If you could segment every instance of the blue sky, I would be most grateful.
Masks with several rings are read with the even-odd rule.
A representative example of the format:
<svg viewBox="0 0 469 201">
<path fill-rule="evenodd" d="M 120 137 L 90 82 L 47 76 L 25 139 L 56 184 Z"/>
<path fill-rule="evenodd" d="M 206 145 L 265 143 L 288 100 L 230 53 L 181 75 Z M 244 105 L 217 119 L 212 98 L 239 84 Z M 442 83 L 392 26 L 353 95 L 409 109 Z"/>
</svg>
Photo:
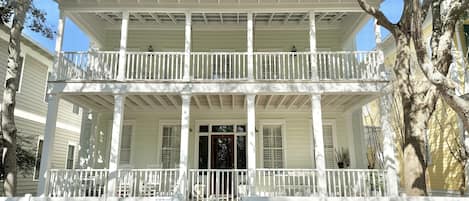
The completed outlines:
<svg viewBox="0 0 469 201">
<path fill-rule="evenodd" d="M 65 51 L 70 51 L 87 50 L 89 45 L 89 41 L 85 34 L 71 21 L 67 20 L 66 22 L 64 38 L 63 49 Z M 374 48 L 375 44 L 374 40 L 370 40 L 370 38 L 374 38 L 374 31 L 373 20 L 370 20 L 362 30 L 358 34 L 356 39 L 357 49 L 360 50 L 370 50 Z M 57 23 L 59 15 L 58 10 L 58 5 L 52 0 L 35 0 L 34 2 L 37 7 L 47 12 L 47 22 L 55 31 L 57 28 Z M 395 22 L 399 20 L 403 7 L 403 1 L 391 0 L 384 0 L 381 6 L 382 10 L 389 19 L 393 22 Z M 24 33 L 35 40 L 45 48 L 52 52 L 54 51 L 55 43 L 55 39 L 48 39 L 43 37 L 39 34 L 33 32 L 25 28 Z M 390 33 L 383 28 L 382 31 L 383 38 Z"/>
</svg>

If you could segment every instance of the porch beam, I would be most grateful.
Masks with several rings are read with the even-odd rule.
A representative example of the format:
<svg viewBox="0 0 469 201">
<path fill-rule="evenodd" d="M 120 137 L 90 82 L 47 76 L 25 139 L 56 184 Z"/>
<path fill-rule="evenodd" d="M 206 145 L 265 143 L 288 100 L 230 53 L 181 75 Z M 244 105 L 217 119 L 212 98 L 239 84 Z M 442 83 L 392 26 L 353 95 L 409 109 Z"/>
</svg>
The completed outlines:
<svg viewBox="0 0 469 201">
<path fill-rule="evenodd" d="M 179 192 L 182 200 L 186 200 L 186 190 L 187 186 L 186 185 L 188 177 L 188 165 L 189 143 L 189 134 L 190 114 L 190 110 L 191 94 L 181 94 L 182 101 L 181 118 L 181 136 L 180 147 L 179 180 Z"/>
<path fill-rule="evenodd" d="M 386 171 L 386 178 L 388 185 L 386 185 L 387 189 L 388 196 L 398 196 L 399 193 L 398 188 L 398 161 L 396 160 L 395 145 L 395 134 L 393 131 L 390 114 L 392 114 L 392 93 L 387 93 L 380 98 L 380 113 L 381 131 L 383 135 L 383 148 L 384 168 Z"/>
<path fill-rule="evenodd" d="M 190 79 L 190 61 L 191 47 L 191 43 L 192 23 L 192 18 L 191 20 L 192 13 L 190 12 L 186 12 L 185 15 L 185 48 L 184 65 L 184 69 L 183 80 L 185 81 L 189 81 Z"/>
<path fill-rule="evenodd" d="M 220 105 L 220 109 L 223 109 L 223 103 L 222 96 L 221 95 L 218 95 L 217 94 L 218 98 Z"/>
<path fill-rule="evenodd" d="M 48 107 L 44 134 L 43 147 L 42 151 L 41 158 L 38 187 L 37 194 L 40 197 L 46 197 L 48 193 L 48 189 L 49 177 L 48 170 L 50 170 L 53 156 L 54 143 L 55 135 L 57 120 L 59 106 L 60 96 L 55 94 L 48 95 Z"/>
<path fill-rule="evenodd" d="M 316 52 L 316 45 L 317 47 L 316 38 L 316 33 L 315 12 L 311 11 L 309 13 L 309 36 L 310 46 L 311 74 L 311 80 L 316 81 L 320 80 L 319 79 Z"/>
<path fill-rule="evenodd" d="M 315 164 L 317 172 L 317 179 L 318 193 L 320 197 L 325 197 L 327 190 L 326 175 L 325 173 L 326 167 L 324 150 L 323 131 L 322 115 L 321 100 L 321 94 L 312 94 L 311 99 L 311 108 L 312 122 L 313 132 L 314 146 L 311 146 L 311 152 L 314 153 Z"/>
<path fill-rule="evenodd" d="M 248 55 L 247 62 L 248 62 L 247 66 L 248 80 L 250 81 L 254 81 L 254 67 L 253 58 L 254 32 L 253 12 L 248 12 L 247 15 L 247 57 Z"/>
<path fill-rule="evenodd" d="M 195 104 L 197 108 L 197 109 L 201 109 L 201 107 L 200 102 L 197 96 L 193 96 Z"/>
<path fill-rule="evenodd" d="M 207 102 L 209 109 L 212 109 L 212 104 L 210 98 L 210 96 L 209 95 L 205 95 L 205 96 L 207 100 Z"/>
<path fill-rule="evenodd" d="M 108 170 L 109 168 L 108 184 L 107 189 L 109 198 L 116 196 L 116 189 L 118 173 L 119 158 L 120 152 L 121 135 L 122 133 L 123 123 L 125 108 L 125 102 L 126 96 L 121 94 L 114 96 L 114 105 L 113 118 L 111 136 L 111 140 L 109 160 L 109 165 Z"/>
<path fill-rule="evenodd" d="M 254 94 L 248 94 L 247 96 L 246 94 L 247 114 L 247 149 L 248 157 L 247 161 L 248 171 L 248 177 L 249 195 L 255 195 L 255 182 L 256 160 L 256 155 L 255 122 L 255 101 L 256 95 Z"/>
<path fill-rule="evenodd" d="M 278 103 L 276 107 L 277 110 L 281 107 L 284 101 L 286 100 L 287 96 L 288 95 L 282 95 L 282 97 Z"/>
<path fill-rule="evenodd" d="M 127 44 L 128 30 L 129 16 L 129 12 L 125 10 L 122 14 L 121 34 L 120 44 L 119 57 L 119 62 L 117 80 L 121 81 L 125 80 L 126 68 L 126 54 Z"/>
</svg>

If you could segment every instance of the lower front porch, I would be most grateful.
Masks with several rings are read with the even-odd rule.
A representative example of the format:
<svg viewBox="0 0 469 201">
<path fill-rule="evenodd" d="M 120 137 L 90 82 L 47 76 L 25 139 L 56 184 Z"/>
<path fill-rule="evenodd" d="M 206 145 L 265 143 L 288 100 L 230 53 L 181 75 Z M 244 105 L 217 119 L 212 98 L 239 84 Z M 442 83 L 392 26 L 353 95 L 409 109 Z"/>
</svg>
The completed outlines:
<svg viewBox="0 0 469 201">
<path fill-rule="evenodd" d="M 47 192 L 47 197 L 104 197 L 108 196 L 115 197 L 160 197 L 165 198 L 180 197 L 179 192 L 180 185 L 184 185 L 187 190 L 183 192 L 185 197 L 191 200 L 239 200 L 246 197 L 321 197 L 318 188 L 318 170 L 314 169 L 255 169 L 254 185 L 248 184 L 248 169 L 190 169 L 186 179 L 182 179 L 178 169 L 119 169 L 118 174 L 115 195 L 108 195 L 108 184 L 109 170 L 105 169 L 91 169 L 63 170 L 50 170 L 50 177 Z M 325 192 L 327 197 L 387 197 L 386 170 L 370 169 L 326 169 L 325 174 L 327 183 Z"/>
<path fill-rule="evenodd" d="M 39 186 L 41 195 L 52 197 L 148 197 L 177 198 L 181 200 L 234 200 L 246 197 L 350 197 L 388 196 L 390 192 L 388 187 L 394 183 L 388 180 L 389 175 L 384 169 L 367 169 L 367 148 L 361 116 L 361 105 L 375 98 L 375 94 L 277 94 L 267 95 L 215 94 L 179 95 L 171 94 L 117 95 L 96 94 L 62 95 L 61 97 L 84 108 L 83 122 L 80 140 L 80 152 L 67 158 L 74 167 L 66 170 L 52 165 L 40 168 L 44 173 Z M 51 149 L 50 144 L 44 146 L 44 150 Z"/>
</svg>

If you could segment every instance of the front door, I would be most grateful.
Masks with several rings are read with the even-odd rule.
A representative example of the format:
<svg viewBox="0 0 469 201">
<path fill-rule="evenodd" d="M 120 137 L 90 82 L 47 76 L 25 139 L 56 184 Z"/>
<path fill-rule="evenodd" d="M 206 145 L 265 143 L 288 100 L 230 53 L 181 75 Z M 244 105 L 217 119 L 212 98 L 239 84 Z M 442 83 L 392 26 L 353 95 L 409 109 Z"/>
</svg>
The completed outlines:
<svg viewBox="0 0 469 201">
<path fill-rule="evenodd" d="M 224 170 L 229 169 L 234 169 L 234 135 L 211 135 L 211 145 L 212 149 L 211 156 L 211 169 L 216 169 L 221 170 L 217 174 L 213 175 L 211 189 L 212 194 L 220 195 L 221 194 L 231 194 L 232 186 L 232 173 Z"/>
</svg>

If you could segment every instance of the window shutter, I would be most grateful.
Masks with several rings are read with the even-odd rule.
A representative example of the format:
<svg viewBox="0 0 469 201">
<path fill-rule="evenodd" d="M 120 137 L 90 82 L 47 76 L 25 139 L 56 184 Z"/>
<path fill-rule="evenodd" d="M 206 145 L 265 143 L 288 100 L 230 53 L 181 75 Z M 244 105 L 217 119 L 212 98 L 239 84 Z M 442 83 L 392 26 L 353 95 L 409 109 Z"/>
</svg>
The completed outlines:
<svg viewBox="0 0 469 201">
<path fill-rule="evenodd" d="M 336 168 L 337 166 L 337 164 L 335 156 L 335 152 L 333 144 L 333 133 L 332 126 L 330 125 L 325 125 L 323 126 L 324 144 L 324 148 L 326 164 L 326 168 Z"/>
<path fill-rule="evenodd" d="M 162 139 L 162 149 L 161 160 L 163 168 L 176 168 L 179 163 L 180 149 L 180 126 L 164 126 L 163 128 Z"/>
<path fill-rule="evenodd" d="M 282 130 L 280 125 L 276 125 L 272 126 L 264 126 L 263 129 L 263 157 L 264 167 L 267 168 L 283 168 L 284 161 L 283 152 L 283 141 Z"/>
<path fill-rule="evenodd" d="M 122 133 L 121 143 L 120 152 L 120 162 L 121 166 L 123 164 L 125 165 L 130 164 L 131 153 L 132 127 L 131 125 L 124 125 Z"/>
</svg>

